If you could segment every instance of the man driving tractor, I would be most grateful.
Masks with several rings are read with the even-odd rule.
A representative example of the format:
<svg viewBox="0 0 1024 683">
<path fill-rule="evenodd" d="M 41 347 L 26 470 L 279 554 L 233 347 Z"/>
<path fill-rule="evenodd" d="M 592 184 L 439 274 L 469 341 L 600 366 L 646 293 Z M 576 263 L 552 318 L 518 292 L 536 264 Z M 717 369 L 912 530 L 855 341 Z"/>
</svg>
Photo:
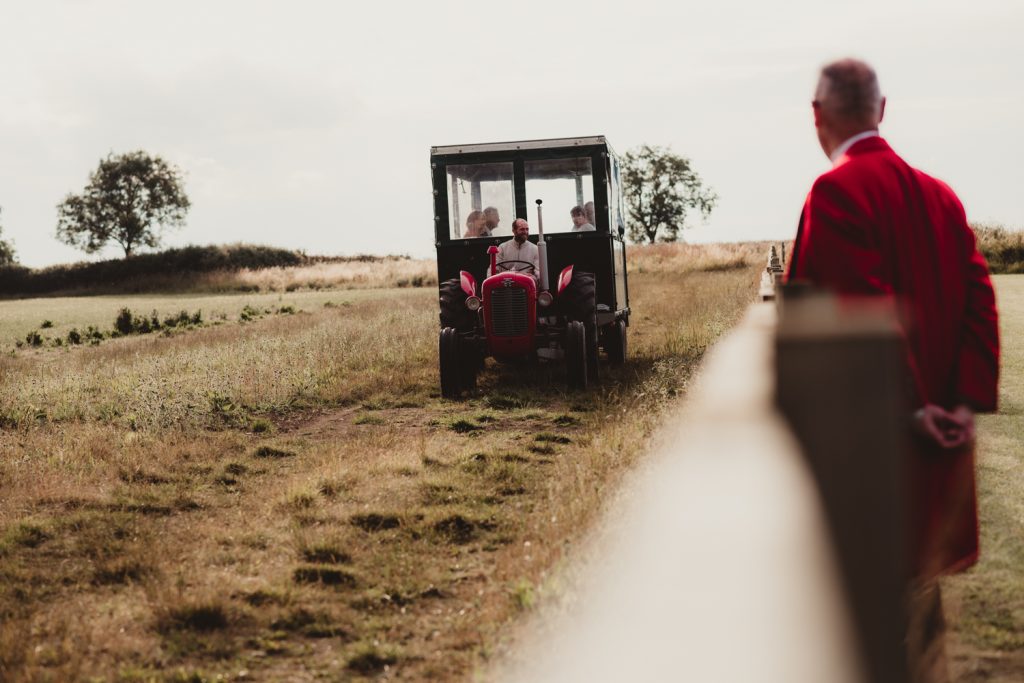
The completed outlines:
<svg viewBox="0 0 1024 683">
<path fill-rule="evenodd" d="M 498 248 L 497 260 L 500 270 L 512 270 L 531 275 L 535 281 L 539 280 L 540 271 L 538 246 L 527 239 L 529 235 L 529 225 L 525 219 L 517 218 L 512 224 L 514 238 L 501 244 Z M 521 262 L 503 267 L 499 264 L 506 261 L 516 261 Z"/>
</svg>

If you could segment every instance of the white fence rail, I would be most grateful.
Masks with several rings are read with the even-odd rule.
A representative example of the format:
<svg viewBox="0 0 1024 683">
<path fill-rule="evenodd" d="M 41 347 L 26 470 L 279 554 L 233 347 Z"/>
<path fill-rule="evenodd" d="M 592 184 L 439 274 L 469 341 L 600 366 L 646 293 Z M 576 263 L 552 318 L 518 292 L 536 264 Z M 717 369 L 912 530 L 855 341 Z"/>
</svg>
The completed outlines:
<svg viewBox="0 0 1024 683">
<path fill-rule="evenodd" d="M 678 424 L 667 426 L 662 451 L 632 489 L 598 555 L 575 592 L 579 596 L 571 611 L 543 629 L 543 640 L 528 645 L 517 655 L 509 681 L 705 681 L 747 683 L 834 683 L 907 680 L 902 649 L 902 551 L 899 463 L 899 346 L 890 317 L 874 308 L 838 311 L 833 301 L 816 298 L 786 298 L 782 303 L 755 303 L 739 326 L 710 352 Z"/>
</svg>

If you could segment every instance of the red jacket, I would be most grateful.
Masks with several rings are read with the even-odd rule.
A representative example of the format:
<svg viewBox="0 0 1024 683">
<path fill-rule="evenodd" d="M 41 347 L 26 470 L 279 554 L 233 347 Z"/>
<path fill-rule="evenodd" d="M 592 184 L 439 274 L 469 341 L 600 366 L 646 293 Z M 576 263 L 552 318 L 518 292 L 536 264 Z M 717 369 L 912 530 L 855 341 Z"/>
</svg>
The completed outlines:
<svg viewBox="0 0 1024 683">
<path fill-rule="evenodd" d="M 902 314 L 916 406 L 931 402 L 949 409 L 962 402 L 981 412 L 996 410 L 999 345 L 995 300 L 985 260 L 980 254 L 960 201 L 947 185 L 909 166 L 878 136 L 856 142 L 837 163 L 814 183 L 806 201 L 789 268 L 789 279 L 808 281 L 847 295 L 894 295 Z M 911 457 L 913 559 L 917 574 L 926 577 L 967 568 L 977 560 L 978 542 L 973 450 L 945 453 L 935 446 L 918 441 Z"/>
</svg>

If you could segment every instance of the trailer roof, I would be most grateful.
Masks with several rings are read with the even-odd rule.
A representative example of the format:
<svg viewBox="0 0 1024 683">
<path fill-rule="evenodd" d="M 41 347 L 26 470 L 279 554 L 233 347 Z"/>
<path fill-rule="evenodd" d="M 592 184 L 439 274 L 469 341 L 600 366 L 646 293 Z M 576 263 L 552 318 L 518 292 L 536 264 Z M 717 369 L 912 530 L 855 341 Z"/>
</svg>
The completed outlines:
<svg viewBox="0 0 1024 683">
<path fill-rule="evenodd" d="M 598 145 L 608 145 L 605 136 L 590 136 L 588 137 L 543 139 L 533 140 L 458 145 L 435 146 L 431 148 L 431 155 L 450 155 L 475 153 L 556 148 L 565 147 L 578 147 Z"/>
</svg>

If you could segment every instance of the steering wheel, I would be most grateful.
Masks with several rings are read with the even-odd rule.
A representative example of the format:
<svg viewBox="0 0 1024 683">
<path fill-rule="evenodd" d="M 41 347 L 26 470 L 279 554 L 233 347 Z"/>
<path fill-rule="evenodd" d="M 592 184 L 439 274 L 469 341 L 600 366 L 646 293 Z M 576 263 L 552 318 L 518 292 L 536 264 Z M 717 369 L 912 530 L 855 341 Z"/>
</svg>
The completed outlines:
<svg viewBox="0 0 1024 683">
<path fill-rule="evenodd" d="M 504 273 L 509 271 L 519 273 L 526 272 L 527 270 L 534 271 L 535 267 L 533 263 L 520 260 L 507 260 L 505 261 L 497 262 L 495 266 L 496 273 L 500 267 Z M 513 267 L 506 264 L 518 264 L 523 267 Z"/>
</svg>

